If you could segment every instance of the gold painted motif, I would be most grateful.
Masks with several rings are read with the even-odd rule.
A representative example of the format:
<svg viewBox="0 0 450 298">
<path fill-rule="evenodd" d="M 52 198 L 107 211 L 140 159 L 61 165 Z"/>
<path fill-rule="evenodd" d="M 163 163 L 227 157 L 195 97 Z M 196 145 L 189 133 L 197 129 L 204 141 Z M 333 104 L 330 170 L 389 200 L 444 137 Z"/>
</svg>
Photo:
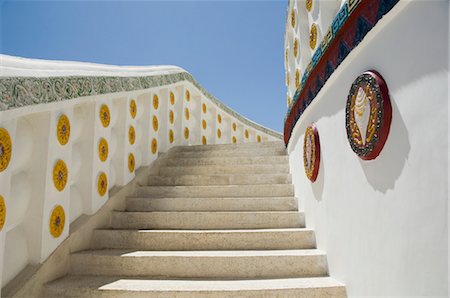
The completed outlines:
<svg viewBox="0 0 450 298">
<path fill-rule="evenodd" d="M 68 177 L 68 169 L 64 161 L 59 159 L 55 164 L 53 171 L 53 180 L 55 187 L 58 191 L 62 191 L 65 187 L 67 183 Z"/>
<path fill-rule="evenodd" d="M 189 109 L 187 108 L 185 108 L 185 119 L 188 120 L 189 120 L 190 116 Z"/>
<path fill-rule="evenodd" d="M 205 103 L 203 103 L 202 106 L 202 110 L 205 115 L 207 111 L 207 107 Z"/>
<path fill-rule="evenodd" d="M 170 104 L 173 105 L 175 104 L 175 96 L 173 92 L 171 90 L 170 94 L 169 98 L 170 96 Z"/>
<path fill-rule="evenodd" d="M 159 100 L 158 95 L 154 94 L 153 97 L 153 107 L 156 111 L 158 109 L 159 105 Z"/>
<path fill-rule="evenodd" d="M 152 121 L 152 125 L 155 132 L 157 132 L 159 127 L 159 124 L 158 119 L 156 115 L 154 115 Z"/>
<path fill-rule="evenodd" d="M 105 128 L 109 126 L 110 122 L 110 113 L 109 108 L 107 105 L 103 104 L 102 105 L 100 108 L 99 114 L 100 120 L 102 124 Z"/>
<path fill-rule="evenodd" d="M 170 109 L 169 116 L 169 120 L 171 124 L 174 124 L 174 120 L 175 116 L 174 118 L 174 112 L 171 110 Z"/>
<path fill-rule="evenodd" d="M 236 131 L 237 127 L 236 123 L 233 123 L 232 126 L 232 130 L 235 131 Z"/>
<path fill-rule="evenodd" d="M 137 107 L 136 102 L 133 98 L 130 102 L 130 114 L 133 119 L 136 117 L 137 111 Z"/>
<path fill-rule="evenodd" d="M 235 136 L 232 137 L 232 142 L 235 143 L 237 143 L 237 140 Z"/>
<path fill-rule="evenodd" d="M 294 9 L 292 9 L 291 14 L 291 25 L 294 29 L 295 26 L 296 20 L 296 14 Z"/>
<path fill-rule="evenodd" d="M 205 129 L 207 128 L 207 124 L 206 120 L 203 119 L 202 122 L 202 128 Z"/>
<path fill-rule="evenodd" d="M 0 128 L 0 172 L 4 171 L 8 166 L 11 159 L 12 153 L 12 144 L 11 139 L 9 133 L 6 129 L 2 128 Z"/>
<path fill-rule="evenodd" d="M 190 101 L 190 94 L 189 90 L 186 90 L 185 93 L 185 97 L 188 102 Z"/>
<path fill-rule="evenodd" d="M 297 89 L 300 85 L 300 73 L 298 69 L 297 69 L 295 73 L 295 85 Z"/>
<path fill-rule="evenodd" d="M 106 174 L 104 172 L 100 172 L 100 173 L 97 179 L 97 187 L 98 193 L 100 196 L 104 196 L 106 193 L 108 189 L 108 182 Z"/>
<path fill-rule="evenodd" d="M 376 98 L 376 94 L 368 84 L 361 84 L 357 91 L 351 98 L 349 122 L 352 140 L 359 146 L 364 146 L 372 141 L 372 138 L 376 135 L 377 127 L 377 114 L 379 110 Z"/>
<path fill-rule="evenodd" d="M 247 129 L 246 128 L 244 135 L 245 133 L 245 138 L 248 139 L 249 137 L 249 133 Z"/>
<path fill-rule="evenodd" d="M 6 214 L 7 210 L 6 209 L 6 205 L 3 197 L 0 194 L 0 230 L 1 232 L 6 221 Z"/>
<path fill-rule="evenodd" d="M 128 168 L 130 173 L 132 173 L 134 171 L 135 167 L 135 158 L 133 153 L 129 153 L 128 160 Z"/>
<path fill-rule="evenodd" d="M 129 129 L 128 135 L 129 139 L 129 142 L 132 146 L 135 142 L 136 136 L 135 130 L 133 126 L 130 126 Z"/>
<path fill-rule="evenodd" d="M 105 138 L 100 138 L 98 145 L 98 153 L 100 161 L 104 162 L 105 161 L 107 160 L 109 151 L 108 144 L 108 143 Z"/>
<path fill-rule="evenodd" d="M 304 166 L 305 172 L 308 179 L 312 178 L 315 167 L 316 154 L 315 141 L 315 137 L 313 129 L 309 126 L 306 130 L 304 138 L 304 146 L 303 150 Z"/>
<path fill-rule="evenodd" d="M 222 123 L 222 119 L 221 114 L 218 114 L 217 116 L 217 120 L 219 124 Z"/>
<path fill-rule="evenodd" d="M 299 52 L 299 43 L 297 38 L 295 38 L 294 41 L 293 52 L 294 50 L 294 56 L 297 57 Z"/>
<path fill-rule="evenodd" d="M 157 152 L 158 144 L 156 138 L 153 138 L 151 144 L 151 150 L 152 154 L 156 154 Z"/>
<path fill-rule="evenodd" d="M 49 225 L 49 229 L 51 234 L 54 238 L 58 238 L 62 233 L 64 229 L 65 223 L 65 212 L 62 206 L 60 205 L 56 205 L 53 210 L 50 217 Z"/>
<path fill-rule="evenodd" d="M 217 132 L 217 136 L 220 140 L 222 134 L 220 129 L 218 129 Z"/>
<path fill-rule="evenodd" d="M 169 132 L 169 142 L 172 143 L 174 142 L 174 133 L 172 129 L 170 129 Z"/>
<path fill-rule="evenodd" d="M 306 8 L 307 11 L 310 12 L 312 8 L 313 2 L 313 0 L 306 0 L 305 4 Z"/>
<path fill-rule="evenodd" d="M 186 127 L 184 129 L 184 135 L 185 139 L 188 139 L 189 137 L 189 129 L 190 128 Z"/>
<path fill-rule="evenodd" d="M 317 26 L 314 22 L 311 26 L 310 33 L 310 47 L 311 49 L 315 49 L 317 42 Z"/>
<path fill-rule="evenodd" d="M 65 145 L 68 143 L 70 136 L 70 123 L 69 118 L 65 115 L 64 114 L 59 117 L 57 125 L 57 138 L 59 142 L 61 145 Z"/>
<path fill-rule="evenodd" d="M 205 136 L 202 136 L 202 144 L 205 145 L 207 144 L 207 140 Z"/>
<path fill-rule="evenodd" d="M 257 142 L 260 143 L 261 141 L 261 136 L 258 135 L 257 138 Z"/>
</svg>

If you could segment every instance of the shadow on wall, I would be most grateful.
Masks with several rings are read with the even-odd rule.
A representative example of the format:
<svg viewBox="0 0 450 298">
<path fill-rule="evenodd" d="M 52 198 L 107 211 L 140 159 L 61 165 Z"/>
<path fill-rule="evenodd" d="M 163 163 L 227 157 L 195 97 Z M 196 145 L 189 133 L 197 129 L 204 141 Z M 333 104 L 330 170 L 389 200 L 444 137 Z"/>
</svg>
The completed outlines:
<svg viewBox="0 0 450 298">
<path fill-rule="evenodd" d="M 323 192 L 324 186 L 324 173 L 325 169 L 324 168 L 323 156 L 321 153 L 320 159 L 319 170 L 317 178 L 315 182 L 311 184 L 312 189 L 314 196 L 317 201 L 321 201 L 322 199 Z"/>
<path fill-rule="evenodd" d="M 406 162 L 408 158 L 411 146 L 409 141 L 407 128 L 402 118 L 394 98 L 391 95 L 392 117 L 392 121 L 388 138 L 381 153 L 376 159 L 369 161 L 360 160 L 361 166 L 370 185 L 376 190 L 385 193 L 390 189 L 393 189 L 397 180 L 400 176 Z"/>
</svg>

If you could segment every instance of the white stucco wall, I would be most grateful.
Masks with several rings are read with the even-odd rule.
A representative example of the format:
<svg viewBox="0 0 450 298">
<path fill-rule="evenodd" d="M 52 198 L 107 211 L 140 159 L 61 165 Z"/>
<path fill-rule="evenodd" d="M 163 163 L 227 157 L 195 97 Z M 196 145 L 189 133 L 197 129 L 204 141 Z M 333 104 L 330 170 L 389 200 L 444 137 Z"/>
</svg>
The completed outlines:
<svg viewBox="0 0 450 298">
<path fill-rule="evenodd" d="M 327 251 L 330 275 L 346 284 L 348 296 L 448 296 L 448 139 L 449 135 L 448 118 L 448 1 L 401 1 L 366 37 L 362 43 L 351 53 L 329 80 L 295 127 L 288 147 L 293 180 L 301 208 L 305 210 L 307 227 L 315 229 L 318 248 Z M 356 76 L 369 69 L 375 69 L 381 73 L 388 85 L 393 110 L 390 134 L 383 150 L 378 158 L 372 161 L 362 161 L 353 153 L 347 140 L 345 126 L 345 104 L 350 87 Z M 317 182 L 311 183 L 306 177 L 303 167 L 303 139 L 305 127 L 314 121 L 318 128 L 321 146 L 321 163 Z"/>
</svg>

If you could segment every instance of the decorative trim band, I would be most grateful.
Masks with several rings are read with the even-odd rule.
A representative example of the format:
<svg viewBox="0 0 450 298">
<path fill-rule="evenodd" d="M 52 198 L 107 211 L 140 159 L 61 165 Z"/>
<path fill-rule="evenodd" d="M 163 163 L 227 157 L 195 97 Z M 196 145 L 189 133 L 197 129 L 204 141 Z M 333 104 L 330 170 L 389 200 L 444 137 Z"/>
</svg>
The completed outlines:
<svg viewBox="0 0 450 298">
<path fill-rule="evenodd" d="M 284 140 L 286 145 L 288 144 L 294 127 L 301 116 L 317 95 L 331 75 L 338 67 L 353 49 L 357 46 L 382 17 L 390 11 L 400 0 L 348 0 L 346 4 L 341 8 L 320 45 L 315 52 L 302 78 L 301 84 L 295 93 L 292 104 L 288 110 L 286 115 L 284 129 Z"/>
<path fill-rule="evenodd" d="M 108 94 L 120 92 L 126 92 L 146 89 L 168 85 L 184 81 L 188 81 L 201 91 L 203 95 L 212 101 L 220 108 L 247 125 L 274 137 L 282 139 L 282 135 L 275 131 L 260 125 L 244 117 L 235 111 L 225 105 L 200 85 L 193 77 L 190 73 L 184 72 L 170 74 L 149 76 L 132 76 L 128 77 L 114 76 L 71 76 L 49 77 L 0 77 L 0 112 L 26 106 L 49 103 L 73 99 L 81 97 Z"/>
</svg>

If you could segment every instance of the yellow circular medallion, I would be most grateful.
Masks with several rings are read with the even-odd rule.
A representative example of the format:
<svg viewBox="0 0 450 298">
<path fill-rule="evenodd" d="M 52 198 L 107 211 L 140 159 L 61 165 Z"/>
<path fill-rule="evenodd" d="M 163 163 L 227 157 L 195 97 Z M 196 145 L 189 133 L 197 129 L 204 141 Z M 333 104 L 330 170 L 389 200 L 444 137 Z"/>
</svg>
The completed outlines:
<svg viewBox="0 0 450 298">
<path fill-rule="evenodd" d="M 108 127 L 110 123 L 110 112 L 108 106 L 104 104 L 101 105 L 99 113 L 101 124 L 102 122 L 103 127 Z"/>
<path fill-rule="evenodd" d="M 294 8 L 291 12 L 291 26 L 294 28 L 295 27 L 296 15 Z"/>
<path fill-rule="evenodd" d="M 294 56 L 297 57 L 299 52 L 299 46 L 298 42 L 299 43 L 297 38 L 295 38 L 294 41 L 293 52 L 294 50 Z"/>
<path fill-rule="evenodd" d="M 188 120 L 189 120 L 190 116 L 189 109 L 187 108 L 185 108 L 185 119 Z"/>
<path fill-rule="evenodd" d="M 237 127 L 236 123 L 233 123 L 232 126 L 233 131 L 236 131 Z"/>
<path fill-rule="evenodd" d="M 159 124 L 158 119 L 156 115 L 154 115 L 152 121 L 152 125 L 155 132 L 157 132 L 159 127 Z"/>
<path fill-rule="evenodd" d="M 63 114 L 59 117 L 57 125 L 57 136 L 58 140 L 61 145 L 65 145 L 68 143 L 70 136 L 70 122 L 67 116 Z"/>
<path fill-rule="evenodd" d="M 189 137 L 189 129 L 190 128 L 186 127 L 184 129 L 184 135 L 185 139 L 188 139 Z"/>
<path fill-rule="evenodd" d="M 156 154 L 157 152 L 158 145 L 157 142 L 156 138 L 153 138 L 151 144 L 151 148 L 152 154 Z"/>
<path fill-rule="evenodd" d="M 153 107 L 156 111 L 158 109 L 159 105 L 159 100 L 158 95 L 155 94 L 153 97 Z"/>
<path fill-rule="evenodd" d="M 317 41 L 317 27 L 315 23 L 314 22 L 311 26 L 310 33 L 310 47 L 311 49 L 315 49 Z"/>
<path fill-rule="evenodd" d="M 221 136 L 221 131 L 219 128 L 217 131 L 217 136 L 220 140 Z"/>
<path fill-rule="evenodd" d="M 4 171 L 8 166 L 11 159 L 12 151 L 12 144 L 10 136 L 7 130 L 3 128 L 0 128 L 0 172 Z"/>
<path fill-rule="evenodd" d="M 248 139 L 249 137 L 249 133 L 247 129 L 245 131 L 245 138 Z"/>
<path fill-rule="evenodd" d="M 169 134 L 169 139 L 170 143 L 173 143 L 174 139 L 174 133 L 172 129 L 170 129 Z"/>
<path fill-rule="evenodd" d="M 202 109 L 203 113 L 206 113 L 207 111 L 207 107 L 205 103 L 202 104 Z"/>
<path fill-rule="evenodd" d="M 170 92 L 170 101 L 171 105 L 174 105 L 175 103 L 175 96 L 173 92 Z"/>
<path fill-rule="evenodd" d="M 235 143 L 237 142 L 237 140 L 235 136 L 232 137 L 232 142 Z"/>
<path fill-rule="evenodd" d="M 207 124 L 206 120 L 203 119 L 202 122 L 202 128 L 205 129 L 207 128 Z"/>
<path fill-rule="evenodd" d="M 261 142 L 261 136 L 258 135 L 257 138 L 257 142 Z"/>
<path fill-rule="evenodd" d="M 170 109 L 169 116 L 169 120 L 171 124 L 174 124 L 174 120 L 175 116 L 174 118 L 174 112 L 171 110 Z"/>
<path fill-rule="evenodd" d="M 107 160 L 108 156 L 108 143 L 105 138 L 101 138 L 99 141 L 98 145 L 98 149 L 99 159 L 103 162 Z"/>
<path fill-rule="evenodd" d="M 313 2 L 312 0 L 306 0 L 305 4 L 306 8 L 307 11 L 310 12 L 312 8 Z"/>
<path fill-rule="evenodd" d="M 205 136 L 202 136 L 202 144 L 205 145 L 207 144 L 207 140 Z"/>
<path fill-rule="evenodd" d="M 53 181 L 55 186 L 58 191 L 62 191 L 65 187 L 67 183 L 68 177 L 68 169 L 64 161 L 59 159 L 56 163 L 53 170 Z"/>
<path fill-rule="evenodd" d="M 6 221 L 6 205 L 3 197 L 0 194 L 0 231 L 2 230 L 4 225 Z"/>
<path fill-rule="evenodd" d="M 300 73 L 298 69 L 297 68 L 295 75 L 295 85 L 297 89 L 300 85 Z"/>
<path fill-rule="evenodd" d="M 135 130 L 133 126 L 130 126 L 128 134 L 130 144 L 133 145 L 135 142 L 136 135 Z"/>
<path fill-rule="evenodd" d="M 133 153 L 129 153 L 128 160 L 128 166 L 129 172 L 133 172 L 135 168 L 135 158 Z"/>
<path fill-rule="evenodd" d="M 64 229 L 65 223 L 65 213 L 63 207 L 60 205 L 56 205 L 53 209 L 53 210 L 50 217 L 49 227 L 51 235 L 55 238 L 58 238 L 62 233 Z"/>
<path fill-rule="evenodd" d="M 222 122 L 222 118 L 220 114 L 217 115 L 217 120 L 219 124 Z"/>
<path fill-rule="evenodd" d="M 133 98 L 130 102 L 130 114 L 133 119 L 136 117 L 137 111 L 137 107 L 136 102 Z"/>
<path fill-rule="evenodd" d="M 190 100 L 190 94 L 189 90 L 186 90 L 185 95 L 187 101 L 189 102 Z"/>
<path fill-rule="evenodd" d="M 100 196 L 104 196 L 108 189 L 108 182 L 106 174 L 104 172 L 100 172 L 100 173 L 97 179 L 97 187 L 98 193 Z"/>
</svg>

